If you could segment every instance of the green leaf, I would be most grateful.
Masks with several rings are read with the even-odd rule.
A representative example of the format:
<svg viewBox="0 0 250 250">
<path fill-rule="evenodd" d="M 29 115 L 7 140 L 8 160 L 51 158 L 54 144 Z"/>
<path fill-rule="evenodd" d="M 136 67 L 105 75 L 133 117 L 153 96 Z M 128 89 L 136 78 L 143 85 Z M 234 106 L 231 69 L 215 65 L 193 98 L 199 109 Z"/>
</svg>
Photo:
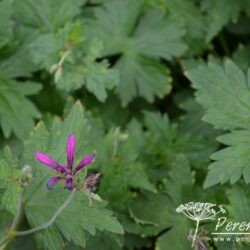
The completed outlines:
<svg viewBox="0 0 250 250">
<path fill-rule="evenodd" d="M 205 29 L 204 24 L 204 19 L 199 9 L 195 4 L 194 1 L 176 0 L 165 0 L 165 3 L 167 11 L 169 12 L 171 16 L 182 21 L 186 27 L 188 31 L 188 35 L 192 37 L 199 38 L 203 38 L 204 36 Z"/>
<path fill-rule="evenodd" d="M 118 210 L 123 211 L 131 201 L 133 194 L 130 188 L 139 188 L 153 192 L 157 192 L 153 184 L 150 182 L 144 166 L 138 159 L 140 154 L 134 150 L 137 146 L 138 141 L 135 135 L 123 133 L 118 129 L 111 129 L 108 134 L 104 137 L 102 141 L 96 143 L 98 157 L 102 163 L 99 167 L 101 173 L 103 177 L 99 187 L 101 196 L 110 201 L 112 208 L 113 206 Z"/>
<path fill-rule="evenodd" d="M 96 230 L 106 230 L 110 232 L 122 234 L 123 230 L 120 224 L 111 216 L 111 212 L 105 209 L 103 204 L 95 203 L 89 208 L 89 202 L 87 197 L 80 193 L 79 193 L 63 212 L 51 228 L 52 236 L 48 229 L 38 234 L 37 238 L 39 242 L 43 237 L 43 245 L 45 249 L 53 249 L 53 247 L 61 241 L 55 242 L 53 241 L 57 240 L 53 237 L 59 232 L 69 241 L 73 241 L 76 245 L 85 246 L 86 242 L 85 230 L 94 236 Z M 33 198 L 29 199 L 25 212 L 28 220 L 31 226 L 34 227 L 46 222 L 50 219 L 64 201 L 69 194 L 69 191 L 55 190 L 52 192 L 46 191 L 40 187 L 40 190 L 34 194 Z M 63 249 L 58 246 L 57 245 L 58 249 Z M 78 214 L 78 217 L 73 215 Z"/>
<path fill-rule="evenodd" d="M 186 32 L 185 36 L 189 49 L 185 52 L 189 55 L 195 55 L 200 53 L 207 46 L 204 41 L 207 26 L 206 25 L 206 20 L 200 9 L 198 5 L 197 5 L 191 0 L 163 0 L 164 6 L 167 12 L 172 18 L 178 22 L 182 21 L 181 22 Z"/>
<path fill-rule="evenodd" d="M 188 202 L 194 198 L 193 189 L 194 191 L 194 179 L 192 175 L 189 163 L 185 155 L 177 155 L 175 159 L 172 164 L 168 179 L 165 181 L 165 185 L 166 191 L 170 197 L 169 208 L 171 215 L 169 215 L 169 219 L 171 222 L 171 229 L 166 233 L 158 238 L 156 245 L 158 250 L 163 250 L 165 246 L 171 245 L 175 245 L 177 249 L 184 249 L 186 250 L 191 249 L 191 242 L 188 242 L 187 237 L 192 226 L 190 222 L 183 214 L 177 214 L 176 209 L 179 205 L 183 203 Z M 184 175 L 186 177 L 183 179 Z"/>
<path fill-rule="evenodd" d="M 5 209 L 13 214 L 15 214 L 16 210 L 16 207 L 19 194 L 21 187 L 19 183 L 19 177 L 20 175 L 19 170 L 15 169 L 17 168 L 17 160 L 12 154 L 9 148 L 5 148 L 2 158 L 0 161 L 0 189 L 3 189 L 4 191 L 2 199 L 2 204 Z"/>
<path fill-rule="evenodd" d="M 64 241 L 62 236 L 56 227 L 52 227 L 48 229 L 43 233 L 39 233 L 35 235 L 36 244 L 39 248 L 44 249 L 58 250 L 63 249 L 64 245 Z M 36 219 L 37 222 L 38 220 L 38 218 L 34 218 Z M 41 215 L 40 216 L 41 218 Z"/>
<path fill-rule="evenodd" d="M 185 201 L 189 201 L 189 198 L 192 199 L 192 193 L 193 179 L 187 158 L 183 155 L 178 155 L 173 162 L 168 178 L 163 178 L 164 192 L 156 195 L 148 193 L 138 195 L 131 205 L 130 208 L 130 212 L 133 219 L 138 223 L 145 226 L 139 230 L 142 236 L 156 235 L 165 230 L 168 229 L 167 235 L 163 237 L 165 241 L 170 241 L 178 237 L 182 239 L 180 244 L 184 244 L 187 236 L 189 232 L 188 227 L 190 225 L 185 218 L 181 218 L 175 211 L 176 207 Z M 183 180 L 183 176 L 185 176 L 185 180 Z M 177 231 L 179 234 L 175 235 Z"/>
<path fill-rule="evenodd" d="M 118 93 L 124 106 L 131 102 L 135 97 L 140 96 L 151 102 L 154 100 L 155 96 L 162 97 L 170 92 L 171 88 L 168 76 L 168 69 L 160 62 L 160 58 L 170 60 L 174 57 L 180 56 L 185 51 L 186 47 L 182 40 L 183 32 L 180 24 L 166 17 L 162 11 L 152 10 L 141 16 L 143 1 L 119 0 L 107 2 L 103 7 L 97 8 L 95 15 L 96 19 L 89 22 L 88 27 L 88 33 L 93 37 L 97 37 L 104 42 L 103 56 L 109 56 L 122 54 L 114 66 L 120 71 L 120 82 L 117 88 Z M 111 41 L 110 37 L 114 38 Z"/>
<path fill-rule="evenodd" d="M 53 33 L 48 33 L 39 35 L 33 40 L 29 46 L 31 58 L 34 63 L 42 68 L 50 71 L 50 73 L 54 73 L 58 68 L 62 66 L 68 54 L 72 54 L 72 53 L 79 44 L 81 42 L 83 42 L 83 38 L 82 25 L 78 21 L 73 23 L 68 24 L 63 28 Z M 56 69 L 52 70 L 53 66 Z"/>
<path fill-rule="evenodd" d="M 13 8 L 12 6 L 13 0 L 4 0 L 0 2 L 0 49 L 4 46 L 9 42 L 11 41 L 13 35 L 12 28 L 13 23 L 12 22 L 11 17 L 12 19 Z"/>
<path fill-rule="evenodd" d="M 210 166 L 210 170 L 206 178 L 205 187 L 208 187 L 220 183 L 222 184 L 228 181 L 232 184 L 238 181 L 243 176 L 245 183 L 250 183 L 250 176 L 249 163 L 250 147 L 249 148 L 250 139 L 249 141 L 250 131 L 246 130 L 238 131 L 235 130 L 228 134 L 218 137 L 218 140 L 222 143 L 228 146 L 228 147 L 217 152 L 212 155 L 210 159 L 216 160 Z"/>
<path fill-rule="evenodd" d="M 137 166 L 135 163 L 134 167 L 135 169 L 133 175 L 131 175 L 129 183 L 132 187 L 137 187 L 142 188 L 149 191 L 156 193 L 157 193 L 157 191 L 155 187 L 148 179 L 148 177 L 143 167 L 143 166 L 138 163 Z"/>
<path fill-rule="evenodd" d="M 9 137 L 12 131 L 20 138 L 22 139 L 26 137 L 32 128 L 34 124 L 34 118 L 39 118 L 40 114 L 34 105 L 34 104 L 29 101 L 25 96 L 36 93 L 40 90 L 40 86 L 36 84 L 27 83 L 19 83 L 13 80 L 8 79 L 1 75 L 0 80 L 0 104 L 1 102 L 0 109 L 0 123 L 5 137 Z M 24 89 L 20 91 L 22 85 Z"/>
<path fill-rule="evenodd" d="M 186 98 L 181 97 L 183 107 L 188 108 L 190 113 L 185 116 L 181 116 L 180 119 L 179 128 L 176 123 L 171 123 L 167 115 L 154 112 L 144 112 L 144 125 L 146 129 L 144 133 L 145 140 L 141 154 L 143 154 L 142 159 L 148 167 L 149 174 L 156 181 L 160 181 L 168 175 L 169 168 L 178 154 L 184 154 L 190 160 L 190 164 L 197 169 L 204 170 L 206 171 L 209 161 L 209 157 L 217 148 L 217 144 L 214 140 L 218 133 L 206 124 L 199 121 L 200 115 L 204 113 L 203 110 L 200 110 L 198 104 L 194 105 L 193 106 L 194 100 L 182 101 Z M 194 130 L 190 131 L 190 125 Z"/>
<path fill-rule="evenodd" d="M 19 184 L 14 182 L 13 183 L 9 183 L 3 196 L 2 201 L 3 204 L 7 211 L 11 212 L 14 215 L 16 212 L 16 208 L 18 200 L 19 194 L 19 193 L 21 190 L 21 188 Z"/>
<path fill-rule="evenodd" d="M 37 34 L 29 47 L 29 54 L 34 64 L 39 68 L 49 70 L 49 73 L 53 74 L 58 87 L 67 92 L 71 92 L 84 86 L 101 101 L 104 102 L 107 96 L 107 91 L 117 85 L 118 81 L 118 76 L 117 71 L 113 69 L 109 69 L 109 65 L 104 59 L 101 63 L 94 62 L 99 55 L 99 46 L 96 42 L 84 43 L 83 28 L 80 19 L 74 22 L 74 18 L 80 14 L 81 8 L 87 1 L 81 0 L 75 0 L 69 3 L 67 0 L 61 1 L 57 1 L 44 0 L 38 3 L 35 3 L 29 0 L 26 0 L 21 3 L 15 3 L 16 17 L 23 25 L 35 27 L 39 29 L 41 34 Z"/>
<path fill-rule="evenodd" d="M 48 0 L 35 1 L 29 0 L 24 0 L 22 1 L 15 1 L 15 13 L 17 20 L 24 24 L 37 28 L 43 31 L 48 32 L 54 31 L 60 28 L 65 25 L 65 23 L 71 20 L 80 13 L 81 8 L 84 4 L 86 0 L 75 0 L 71 1 L 65 0 L 56 0 L 52 1 Z"/>
<path fill-rule="evenodd" d="M 5 210 L 1 208 L 0 209 L 0 236 L 1 238 L 4 237 L 6 228 L 11 224 L 12 215 L 8 212 Z M 1 195 L 0 197 L 1 199 Z"/>
<path fill-rule="evenodd" d="M 43 34 L 45 35 L 40 35 L 35 41 L 34 40 L 30 46 L 30 52 L 32 60 L 35 64 L 41 66 L 39 67 L 44 68 L 48 70 L 51 66 L 59 60 L 59 55 L 61 47 L 61 45 L 56 37 L 52 34 Z"/>
<path fill-rule="evenodd" d="M 24 77 L 31 76 L 31 73 L 37 70 L 38 68 L 32 61 L 29 55 L 30 55 L 30 41 L 26 40 L 25 40 L 22 45 L 19 46 L 12 51 L 11 52 L 6 58 L 2 58 L 0 62 L 0 70 L 3 75 L 13 78 L 14 77 Z"/>
<path fill-rule="evenodd" d="M 8 247 L 11 250 L 21 250 L 32 249 L 36 249 L 37 247 L 37 246 L 35 242 L 34 235 L 29 235 L 27 236 L 19 237 L 14 240 Z M 11 223 L 10 221 L 9 226 Z"/>
<path fill-rule="evenodd" d="M 111 234 L 103 232 L 99 233 L 97 233 L 95 237 L 88 240 L 87 245 L 88 250 L 104 249 L 115 250 L 119 250 L 123 249 L 123 243 L 120 235 Z"/>
<path fill-rule="evenodd" d="M 182 110 L 186 111 L 185 115 L 181 115 L 180 118 L 178 133 L 179 137 L 182 138 L 180 145 L 183 151 L 187 155 L 193 166 L 200 169 L 205 167 L 205 172 L 207 169 L 207 165 L 210 161 L 210 155 L 218 148 L 218 142 L 214 139 L 221 134 L 220 131 L 214 130 L 211 125 L 201 121 L 201 117 L 203 116 L 205 112 L 203 108 L 192 98 L 188 94 L 186 97 L 185 93 L 179 92 L 176 96 L 176 103 Z"/>
<path fill-rule="evenodd" d="M 16 90 L 21 94 L 25 96 L 28 96 L 36 94 L 41 90 L 41 84 L 36 83 L 36 82 L 27 81 L 24 83 L 16 85 Z"/>
<path fill-rule="evenodd" d="M 231 217 L 236 221 L 248 221 L 250 216 L 250 199 L 249 194 L 247 191 L 247 186 L 241 185 L 235 185 L 235 186 L 228 190 L 227 192 L 227 196 L 230 202 L 230 205 L 227 206 L 227 210 L 228 210 Z"/>
<path fill-rule="evenodd" d="M 132 193 L 127 191 L 132 187 L 139 188 L 143 188 L 147 189 L 151 191 L 155 191 L 154 187 L 149 182 L 143 165 L 137 161 L 138 157 L 138 153 L 134 152 L 133 148 L 134 148 L 137 142 L 136 138 L 127 134 L 123 133 L 118 129 L 112 129 L 105 137 L 103 141 L 99 143 L 97 152 L 100 152 L 99 158 L 103 163 L 101 167 L 101 173 L 103 173 L 103 178 L 100 186 L 100 190 L 104 196 L 110 199 L 110 201 L 114 200 L 123 201 L 122 203 L 129 203 Z M 120 208 L 118 209 L 124 209 L 124 205 L 122 206 L 119 205 L 120 202 L 117 202 Z M 104 168 L 103 166 L 109 166 Z"/>
<path fill-rule="evenodd" d="M 249 113 L 250 109 L 250 91 L 247 78 L 240 68 L 230 60 L 226 60 L 223 68 L 220 64 L 210 63 L 205 66 L 201 66 L 187 72 L 187 76 L 191 81 L 195 89 L 197 89 L 196 96 L 197 101 L 205 108 L 206 112 L 203 118 L 203 120 L 214 125 L 215 128 L 226 129 L 233 129 L 238 128 L 249 129 L 250 119 Z"/>
<path fill-rule="evenodd" d="M 163 58 L 170 61 L 173 57 L 177 57 L 183 54 L 187 46 L 182 42 L 183 31 L 179 23 L 171 19 L 166 17 L 163 12 L 161 12 L 154 10 L 152 10 L 145 13 L 139 23 L 134 33 L 133 41 L 136 53 L 142 54 L 150 58 Z"/>
<path fill-rule="evenodd" d="M 95 95 L 98 100 L 102 102 L 106 101 L 107 95 L 107 90 L 113 89 L 118 83 L 119 78 L 118 77 L 118 72 L 114 69 L 109 69 L 106 61 L 102 61 L 101 63 L 97 63 L 93 61 L 92 62 L 88 62 L 84 65 L 71 65 L 71 69 L 67 71 L 62 73 L 62 77 L 57 83 L 58 88 L 64 90 L 68 92 L 81 88 L 82 86 L 86 86 L 87 90 Z"/>
<path fill-rule="evenodd" d="M 224 183 L 228 181 L 232 184 L 238 181 L 242 175 L 246 183 L 250 183 L 250 173 L 247 167 L 249 149 L 247 137 L 249 134 L 249 116 L 250 104 L 249 100 L 250 96 L 250 92 L 247 78 L 241 70 L 231 61 L 227 60 L 225 63 L 224 68 L 217 64 L 210 63 L 206 66 L 202 66 L 198 68 L 188 71 L 188 76 L 197 90 L 196 94 L 198 103 L 199 101 L 207 111 L 204 117 L 203 116 L 204 121 L 211 123 L 217 128 L 225 129 L 234 129 L 231 133 L 219 137 L 218 140 L 229 147 L 221 150 L 211 156 L 214 161 L 210 166 L 210 170 L 205 181 L 205 188 L 220 183 Z"/>
<path fill-rule="evenodd" d="M 165 184 L 166 191 L 172 199 L 173 204 L 177 206 L 186 201 L 188 202 L 190 197 L 191 200 L 192 198 L 192 187 L 194 183 L 194 178 L 191 172 L 190 165 L 188 160 L 185 155 L 178 154 L 176 158 L 172 163 L 168 178 L 164 181 L 164 186 Z M 185 179 L 183 179 L 183 176 L 185 176 Z"/>
<path fill-rule="evenodd" d="M 84 40 L 83 38 L 84 38 L 83 30 L 82 25 L 80 21 L 76 21 L 72 26 L 69 26 L 68 35 L 67 33 L 66 39 L 68 43 L 72 46 L 74 46 L 78 44 Z"/>
<path fill-rule="evenodd" d="M 143 5 L 144 0 L 132 1 L 134 0 L 111 0 L 113 1 L 108 1 L 102 6 L 98 8 L 95 8 L 95 20 L 89 20 L 86 27 L 86 33 L 87 31 L 92 38 L 97 36 L 101 38 L 104 44 L 104 49 L 102 55 L 113 55 L 117 54 L 121 52 L 121 50 L 126 50 L 126 46 L 130 39 L 128 35 L 134 32 L 138 17 L 142 11 Z"/>
<path fill-rule="evenodd" d="M 149 131 L 152 133 L 155 131 L 158 131 L 158 135 L 157 133 L 153 139 L 155 140 L 155 141 L 160 139 L 163 135 L 164 133 L 167 134 L 166 132 L 168 129 L 171 130 L 173 136 L 176 126 L 174 123 L 173 126 L 170 122 L 169 117 L 168 118 L 167 114 L 161 115 L 160 112 L 154 112 L 144 111 L 144 122 Z M 166 140 L 166 136 L 164 139 Z"/>
<path fill-rule="evenodd" d="M 221 1 L 213 0 L 203 0 L 202 3 L 202 10 L 206 13 L 207 21 L 207 28 L 206 41 L 209 42 L 214 38 L 225 25 L 231 21 L 236 21 L 241 10 L 241 1 L 227 0 L 219 0 Z"/>
<path fill-rule="evenodd" d="M 176 124 L 171 124 L 169 118 L 166 114 L 162 115 L 158 112 L 152 112 L 144 111 L 144 126 L 148 129 L 145 133 L 145 146 L 144 151 L 148 157 L 147 161 L 147 165 L 150 166 L 149 171 L 155 172 L 150 174 L 154 176 L 158 179 L 156 180 L 161 180 L 164 175 L 164 178 L 167 174 L 167 167 L 171 162 L 173 160 L 174 154 L 175 143 L 177 135 L 177 129 Z"/>
<path fill-rule="evenodd" d="M 17 165 L 17 161 L 12 155 L 9 148 L 5 148 L 5 154 L 0 161 L 0 176 L 1 180 L 0 184 L 0 188 L 2 188 L 2 189 L 7 187 L 10 180 L 12 180 L 13 177 L 16 178 L 15 169 Z"/>
<path fill-rule="evenodd" d="M 55 83 L 58 88 L 63 90 L 66 92 L 72 92 L 85 86 L 88 91 L 94 94 L 99 101 L 104 102 L 107 97 L 107 91 L 113 88 L 117 85 L 119 80 L 118 75 L 118 71 L 114 69 L 110 69 L 107 61 L 103 60 L 100 62 L 96 62 L 96 58 L 98 58 L 101 52 L 103 47 L 101 42 L 97 40 L 92 40 L 89 42 L 85 42 L 82 46 L 82 27 L 78 22 L 72 25 L 68 25 L 65 29 L 61 30 L 56 34 L 47 34 L 39 36 L 31 45 L 31 56 L 34 63 L 47 70 L 52 74 L 54 74 Z"/>
<path fill-rule="evenodd" d="M 234 52 L 233 57 L 233 59 L 238 66 L 246 72 L 250 65 L 250 46 L 241 46 Z"/>
<path fill-rule="evenodd" d="M 120 82 L 117 87 L 117 91 L 122 101 L 122 105 L 124 106 L 134 98 L 138 96 L 142 96 L 149 102 L 153 102 L 155 95 L 161 98 L 163 98 L 165 94 L 169 93 L 171 90 L 169 71 L 158 61 L 141 56 L 132 57 L 124 55 L 117 63 L 116 66 L 120 73 Z"/>
<path fill-rule="evenodd" d="M 155 236 L 160 232 L 165 229 L 171 227 L 171 219 L 172 215 L 170 210 L 169 201 L 167 196 L 160 194 L 144 193 L 137 196 L 129 208 L 131 216 L 137 224 L 141 224 L 144 225 L 140 233 L 143 237 L 152 235 Z"/>
<path fill-rule="evenodd" d="M 172 229 L 161 236 L 157 239 L 156 244 L 156 249 L 159 250 L 165 250 L 167 246 L 175 246 L 175 249 L 190 250 L 192 249 L 191 245 L 191 241 L 188 241 L 187 238 L 190 228 L 190 222 L 185 218 L 179 218 L 175 223 L 173 229 Z"/>
</svg>

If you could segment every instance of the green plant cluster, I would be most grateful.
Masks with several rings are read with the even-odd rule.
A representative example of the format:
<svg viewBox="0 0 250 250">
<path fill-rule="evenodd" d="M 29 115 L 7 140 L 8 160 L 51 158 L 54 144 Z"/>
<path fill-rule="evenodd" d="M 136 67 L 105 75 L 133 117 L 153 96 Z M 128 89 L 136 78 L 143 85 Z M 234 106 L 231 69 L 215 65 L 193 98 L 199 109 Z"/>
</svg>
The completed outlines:
<svg viewBox="0 0 250 250">
<path fill-rule="evenodd" d="M 178 205 L 192 201 L 208 202 L 224 205 L 231 220 L 250 221 L 250 194 L 248 190 L 250 181 L 250 70 L 250 1 L 246 0 L 39 0 L 0 0 L 0 181 L 0 239 L 6 234 L 15 214 L 19 191 L 24 188 L 23 210 L 21 219 L 18 224 L 18 230 L 33 228 L 49 220 L 70 193 L 58 184 L 49 192 L 46 187 L 46 180 L 53 174 L 53 170 L 41 165 L 34 157 L 34 151 L 46 152 L 59 162 L 65 162 L 65 141 L 72 132 L 77 138 L 77 160 L 88 153 L 96 152 L 96 160 L 87 170 L 94 173 L 99 172 L 102 176 L 96 192 L 103 201 L 93 200 L 89 206 L 89 197 L 80 191 L 51 227 L 28 236 L 14 238 L 6 248 L 12 250 L 36 249 L 55 250 L 81 249 L 92 250 L 144 250 L 148 249 L 167 250 L 192 250 L 188 235 L 194 225 L 192 221 L 176 212 Z M 207 234 L 206 249 L 230 250 L 250 248 L 249 243 L 242 242 L 224 243 L 213 242 Z M 32 168 L 32 179 L 22 187 L 22 168 L 27 165 Z M 204 227 L 209 232 L 209 224 L 204 223 Z"/>
</svg>

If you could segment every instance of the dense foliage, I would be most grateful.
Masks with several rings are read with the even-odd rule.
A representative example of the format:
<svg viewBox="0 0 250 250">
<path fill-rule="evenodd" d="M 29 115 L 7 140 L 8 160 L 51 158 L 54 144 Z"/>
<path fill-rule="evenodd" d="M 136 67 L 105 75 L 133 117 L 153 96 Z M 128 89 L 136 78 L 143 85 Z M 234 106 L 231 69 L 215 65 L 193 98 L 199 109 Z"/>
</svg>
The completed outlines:
<svg viewBox="0 0 250 250">
<path fill-rule="evenodd" d="M 101 176 L 97 191 L 98 196 L 93 199 L 85 192 L 78 192 L 72 201 L 53 224 L 44 230 L 22 237 L 16 237 L 9 235 L 7 249 L 34 249 L 65 250 L 69 249 L 108 250 L 130 249 L 185 250 L 192 249 L 188 238 L 189 230 L 194 227 L 193 222 L 175 211 L 181 203 L 196 201 L 223 204 L 232 220 L 250 221 L 250 194 L 248 190 L 250 181 L 250 72 L 248 68 L 250 64 L 250 1 L 245 0 L 37 0 L 0 0 L 0 135 L 1 139 L 0 178 L 0 239 L 6 235 L 15 215 L 20 190 L 24 189 L 21 218 L 15 228 L 20 231 L 35 227 L 49 220 L 71 192 L 57 183 L 50 192 L 46 187 L 46 181 L 54 172 L 40 164 L 33 155 L 37 151 L 46 152 L 59 162 L 65 162 L 65 143 L 68 135 L 73 133 L 77 139 L 77 160 L 91 152 L 96 153 L 96 161 L 81 175 L 82 180 L 89 173 L 99 172 Z M 209 223 L 204 223 L 207 237 L 204 243 L 209 249 L 250 249 L 249 243 L 218 243 L 211 240 L 209 233 Z M 24 180 L 23 166 L 31 166 L 28 180 Z"/>
</svg>

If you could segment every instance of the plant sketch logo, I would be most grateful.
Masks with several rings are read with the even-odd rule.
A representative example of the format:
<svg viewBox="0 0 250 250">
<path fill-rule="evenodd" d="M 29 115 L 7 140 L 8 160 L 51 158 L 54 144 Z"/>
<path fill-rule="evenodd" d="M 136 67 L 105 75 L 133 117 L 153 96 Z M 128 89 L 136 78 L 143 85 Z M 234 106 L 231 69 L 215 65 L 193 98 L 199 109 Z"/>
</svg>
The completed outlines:
<svg viewBox="0 0 250 250">
<path fill-rule="evenodd" d="M 225 215 L 226 211 L 222 205 L 212 204 L 212 203 L 192 202 L 188 202 L 190 203 L 181 204 L 176 210 L 177 213 L 182 213 L 187 217 L 192 220 L 196 221 L 196 226 L 194 234 L 192 238 L 192 247 L 193 247 L 196 241 L 198 231 L 200 223 L 200 222 L 209 220 L 213 220 L 216 219 L 217 215 L 221 213 Z"/>
</svg>

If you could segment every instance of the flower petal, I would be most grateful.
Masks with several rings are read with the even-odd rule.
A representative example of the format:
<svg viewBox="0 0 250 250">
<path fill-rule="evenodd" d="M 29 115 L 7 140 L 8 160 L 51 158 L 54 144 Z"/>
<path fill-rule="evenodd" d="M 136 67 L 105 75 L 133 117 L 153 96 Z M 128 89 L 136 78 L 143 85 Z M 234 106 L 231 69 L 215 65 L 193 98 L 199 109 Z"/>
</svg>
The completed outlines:
<svg viewBox="0 0 250 250">
<path fill-rule="evenodd" d="M 43 164 L 52 168 L 61 173 L 65 172 L 65 171 L 64 167 L 60 166 L 54 159 L 47 155 L 40 152 L 36 152 L 35 155 L 36 159 L 42 163 Z"/>
<path fill-rule="evenodd" d="M 50 191 L 52 189 L 51 186 L 55 184 L 64 177 L 52 177 L 47 183 L 47 187 Z"/>
<path fill-rule="evenodd" d="M 78 165 L 75 170 L 75 173 L 81 169 L 92 163 L 94 160 L 96 155 L 94 154 L 90 154 L 86 156 L 82 159 L 82 160 Z"/>
<path fill-rule="evenodd" d="M 65 187 L 69 190 L 73 190 L 74 186 L 72 177 L 71 179 L 70 177 L 68 180 L 67 178 L 66 185 Z"/>
<path fill-rule="evenodd" d="M 70 135 L 69 136 L 67 142 L 67 158 L 68 168 L 72 169 L 74 160 L 75 148 L 76 140 L 74 135 L 72 134 Z"/>
</svg>

